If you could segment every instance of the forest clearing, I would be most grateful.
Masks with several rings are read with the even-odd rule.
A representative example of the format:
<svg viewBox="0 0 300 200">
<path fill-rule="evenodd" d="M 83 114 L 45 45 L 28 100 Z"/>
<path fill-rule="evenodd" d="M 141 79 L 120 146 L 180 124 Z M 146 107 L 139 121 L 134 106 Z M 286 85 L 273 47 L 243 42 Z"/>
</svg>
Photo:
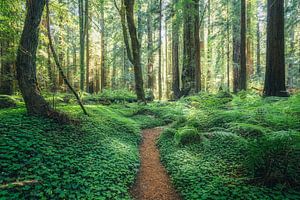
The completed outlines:
<svg viewBox="0 0 300 200">
<path fill-rule="evenodd" d="M 103 0 L 2 0 L 0 4 L 0 199 L 57 199 L 176 200 L 261 199 L 300 200 L 300 0 Z"/>
</svg>

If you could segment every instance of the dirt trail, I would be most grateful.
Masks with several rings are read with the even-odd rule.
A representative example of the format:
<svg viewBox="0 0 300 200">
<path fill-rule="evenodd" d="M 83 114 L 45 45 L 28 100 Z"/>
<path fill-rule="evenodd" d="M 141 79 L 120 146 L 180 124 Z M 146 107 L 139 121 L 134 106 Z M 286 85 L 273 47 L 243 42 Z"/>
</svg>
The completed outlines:
<svg viewBox="0 0 300 200">
<path fill-rule="evenodd" d="M 153 129 L 149 129 L 143 130 L 143 141 L 140 147 L 140 152 L 141 164 L 137 179 L 135 184 L 131 191 L 134 198 L 138 200 L 180 200 L 179 196 L 173 188 L 168 175 L 165 169 L 160 162 L 159 153 L 155 143 L 157 139 L 162 131 L 162 128 L 155 128 Z"/>
</svg>

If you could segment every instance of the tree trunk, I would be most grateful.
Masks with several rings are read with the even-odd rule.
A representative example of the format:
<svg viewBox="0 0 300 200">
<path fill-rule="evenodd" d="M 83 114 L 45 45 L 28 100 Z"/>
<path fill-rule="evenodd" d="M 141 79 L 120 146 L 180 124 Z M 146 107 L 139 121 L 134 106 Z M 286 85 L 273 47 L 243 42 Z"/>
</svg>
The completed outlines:
<svg viewBox="0 0 300 200">
<path fill-rule="evenodd" d="M 199 22 L 197 19 L 199 10 L 198 9 L 199 4 L 198 0 L 192 0 L 194 1 L 184 3 L 184 31 L 183 38 L 184 42 L 183 59 L 182 85 L 181 96 L 189 95 L 191 91 L 194 92 L 196 91 L 196 80 L 199 78 L 196 78 L 196 73 L 198 73 L 199 67 Z"/>
<path fill-rule="evenodd" d="M 38 115 L 49 116 L 52 111 L 48 104 L 45 100 L 41 95 L 38 86 L 36 75 L 36 54 L 38 43 L 39 30 L 39 26 L 41 18 L 45 4 L 45 1 L 36 0 L 27 1 L 27 12 L 23 30 L 20 41 L 19 50 L 18 48 L 16 65 L 17 67 L 17 77 L 20 89 L 25 102 L 28 113 L 34 115 Z"/>
<path fill-rule="evenodd" d="M 176 8 L 175 9 L 177 2 L 178 4 L 178 0 L 173 0 L 173 11 L 172 16 L 173 14 L 172 23 L 172 87 L 174 98 L 177 99 L 180 97 L 180 83 L 179 64 L 179 35 L 178 33 L 179 29 L 179 25 L 178 14 Z"/>
<path fill-rule="evenodd" d="M 158 73 L 158 92 L 159 94 L 158 97 L 160 101 L 162 97 L 162 46 L 161 48 L 162 44 L 162 0 L 159 0 L 159 37 L 158 35 L 159 39 L 159 51 L 158 56 L 159 56 Z"/>
<path fill-rule="evenodd" d="M 247 80 L 252 75 L 254 71 L 253 66 L 253 46 L 252 29 L 252 14 L 253 10 L 251 1 L 247 1 L 247 9 L 246 16 L 247 14 L 246 20 L 247 26 L 246 24 L 247 29 L 246 45 L 246 53 L 247 59 L 246 57 L 247 73 Z"/>
<path fill-rule="evenodd" d="M 261 76 L 261 72 L 260 53 L 260 27 L 259 14 L 258 16 L 260 4 L 260 0 L 257 0 L 257 17 L 256 34 L 256 41 L 257 39 L 256 44 L 256 74 L 258 77 L 259 79 Z"/>
<path fill-rule="evenodd" d="M 79 8 L 79 19 L 80 37 L 80 88 L 83 92 L 84 90 L 84 85 L 85 73 L 84 69 L 85 67 L 84 62 L 85 52 L 84 54 L 85 48 L 85 43 L 84 38 L 85 40 L 84 29 L 84 11 L 83 13 L 84 8 L 83 4 L 83 0 L 78 0 Z"/>
<path fill-rule="evenodd" d="M 134 66 L 135 86 L 137 97 L 139 101 L 145 102 L 145 95 L 143 85 L 143 79 L 141 66 L 140 53 L 140 47 L 137 36 L 137 33 L 134 20 L 134 5 L 135 1 L 133 0 L 125 0 L 126 13 L 127 23 L 130 35 L 131 40 L 132 58 L 133 58 L 132 62 Z"/>
<path fill-rule="evenodd" d="M 194 27 L 195 48 L 195 69 L 195 91 L 196 93 L 200 92 L 201 88 L 201 77 L 200 58 L 200 31 L 199 6 L 199 0 L 194 0 L 194 12 L 195 12 L 194 16 L 195 20 Z M 203 12 L 205 12 L 204 9 Z"/>
<path fill-rule="evenodd" d="M 264 89 L 264 96 L 287 96 L 285 81 L 285 58 L 284 51 L 285 53 L 284 34 L 284 1 L 272 0 L 268 0 L 267 31 L 267 42 L 266 71 Z"/>
<path fill-rule="evenodd" d="M 104 4 L 105 3 L 101 2 L 100 15 L 100 23 L 101 31 L 100 35 L 101 39 L 101 51 L 100 56 L 101 74 L 101 91 L 103 91 L 107 86 L 107 82 L 106 77 L 107 79 L 107 73 L 105 63 L 105 29 L 104 12 Z"/>
<path fill-rule="evenodd" d="M 89 0 L 85 0 L 85 27 L 86 45 L 86 78 L 85 76 L 86 82 L 86 92 L 88 93 L 90 92 L 89 88 L 90 84 L 90 76 L 89 78 L 90 72 L 90 67 L 89 69 L 90 64 L 89 41 L 89 25 L 90 27 L 89 20 Z"/>
<path fill-rule="evenodd" d="M 64 73 L 62 68 L 55 50 L 52 41 L 52 39 L 50 31 L 50 20 L 49 15 L 50 15 L 49 11 L 49 7 L 48 0 L 46 0 L 46 6 L 47 28 L 48 36 L 50 49 L 51 49 L 55 63 L 58 68 L 60 75 L 63 79 L 65 83 L 69 89 L 74 95 L 75 96 L 78 103 L 83 111 L 84 114 L 87 115 L 89 115 L 88 114 L 82 103 L 78 94 L 77 93 L 70 84 L 67 78 Z"/>
<path fill-rule="evenodd" d="M 147 36 L 148 42 L 147 46 L 148 60 L 147 67 L 148 85 L 147 83 L 148 89 L 149 89 L 153 91 L 154 87 L 153 67 L 153 35 L 152 24 L 153 26 L 152 19 L 152 15 L 151 11 L 152 1 L 148 1 L 147 21 Z"/>
<path fill-rule="evenodd" d="M 239 79 L 239 90 L 246 90 L 247 88 L 247 77 L 246 58 L 246 0 L 241 0 L 241 40 L 240 49 L 241 53 L 240 54 L 240 62 Z"/>
</svg>

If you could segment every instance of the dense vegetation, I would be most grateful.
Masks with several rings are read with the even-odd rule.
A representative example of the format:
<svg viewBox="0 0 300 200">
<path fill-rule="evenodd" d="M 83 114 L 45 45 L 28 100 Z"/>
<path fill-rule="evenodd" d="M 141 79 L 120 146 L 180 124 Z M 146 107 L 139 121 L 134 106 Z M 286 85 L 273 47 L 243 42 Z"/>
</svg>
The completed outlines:
<svg viewBox="0 0 300 200">
<path fill-rule="evenodd" d="M 142 137 L 150 141 L 140 151 L 146 151 L 158 167 L 146 174 L 161 174 L 158 179 L 177 196 L 174 187 L 183 199 L 300 199 L 300 78 L 300 30 L 300 0 L 141 0 L 1 0 L 0 5 L 0 199 L 132 199 L 138 171 L 143 169 L 145 157 L 139 156 L 139 147 Z M 141 130 L 164 125 L 164 132 L 158 137 L 162 129 Z"/>
<path fill-rule="evenodd" d="M 299 132 L 300 128 L 299 114 L 300 96 L 295 96 L 289 99 L 273 98 L 262 99 L 255 94 L 241 93 L 237 96 L 231 97 L 223 94 L 215 95 L 202 94 L 181 100 L 179 104 L 184 104 L 186 109 L 185 115 L 173 123 L 160 137 L 159 144 L 163 162 L 170 173 L 176 187 L 181 193 L 184 199 L 295 199 L 299 199 L 300 136 Z"/>
</svg>

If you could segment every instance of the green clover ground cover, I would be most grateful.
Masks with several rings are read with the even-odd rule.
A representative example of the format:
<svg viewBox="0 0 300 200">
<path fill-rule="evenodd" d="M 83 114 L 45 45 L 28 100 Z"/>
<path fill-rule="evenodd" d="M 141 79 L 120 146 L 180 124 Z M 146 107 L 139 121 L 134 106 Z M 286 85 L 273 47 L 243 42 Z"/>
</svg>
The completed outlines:
<svg viewBox="0 0 300 200">
<path fill-rule="evenodd" d="M 193 200 L 210 199 L 300 199 L 299 186 L 300 170 L 300 95 L 288 98 L 269 98 L 263 99 L 257 95 L 245 93 L 234 97 L 220 97 L 220 95 L 209 95 L 204 93 L 197 96 L 183 98 L 177 103 L 185 105 L 183 110 L 185 114 L 163 132 L 158 142 L 162 161 L 170 175 L 175 186 L 184 199 Z"/>
<path fill-rule="evenodd" d="M 26 116 L 24 108 L 10 109 L 1 110 L 0 113 L 0 172 L 0 199 L 130 199 L 128 190 L 134 181 L 135 176 L 139 166 L 138 151 L 138 144 L 140 140 L 139 128 L 135 122 L 116 113 L 112 110 L 106 107 L 98 106 L 88 106 L 88 109 L 92 116 L 88 119 L 79 115 L 82 120 L 82 124 L 78 126 L 68 125 L 61 125 L 50 120 Z M 80 111 L 77 106 L 66 106 L 61 108 L 74 115 L 78 115 Z M 10 184 L 19 181 L 31 181 L 33 180 L 38 182 L 34 184 L 28 184 L 21 187 Z"/>
</svg>

